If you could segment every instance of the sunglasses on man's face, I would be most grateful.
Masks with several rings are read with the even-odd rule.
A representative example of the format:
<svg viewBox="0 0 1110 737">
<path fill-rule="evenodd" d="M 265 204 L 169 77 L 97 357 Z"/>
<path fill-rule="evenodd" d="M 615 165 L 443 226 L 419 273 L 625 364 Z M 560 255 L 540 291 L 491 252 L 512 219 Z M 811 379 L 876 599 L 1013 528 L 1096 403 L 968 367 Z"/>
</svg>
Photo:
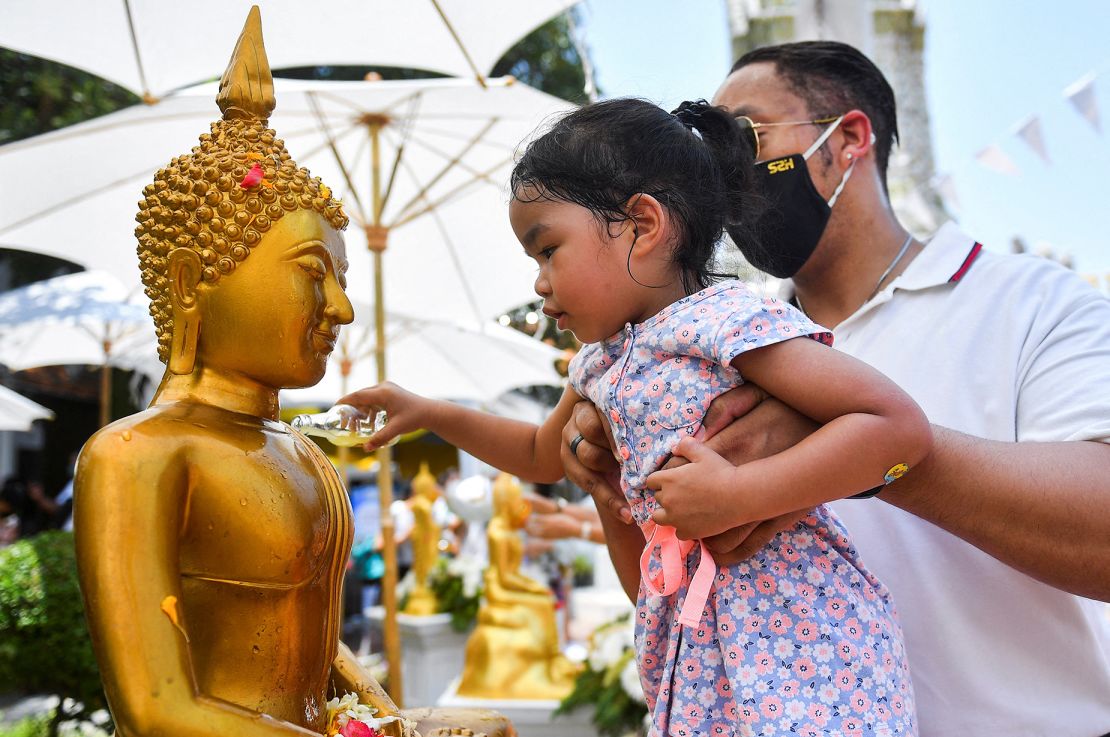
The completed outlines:
<svg viewBox="0 0 1110 737">
<path fill-rule="evenodd" d="M 743 135 L 747 137 L 754 153 L 754 161 L 760 161 L 761 150 L 759 129 L 764 128 L 803 125 L 816 125 L 832 123 L 841 116 L 834 116 L 805 121 L 793 121 L 762 123 L 755 122 L 748 116 L 740 115 L 735 118 L 741 129 Z"/>
</svg>

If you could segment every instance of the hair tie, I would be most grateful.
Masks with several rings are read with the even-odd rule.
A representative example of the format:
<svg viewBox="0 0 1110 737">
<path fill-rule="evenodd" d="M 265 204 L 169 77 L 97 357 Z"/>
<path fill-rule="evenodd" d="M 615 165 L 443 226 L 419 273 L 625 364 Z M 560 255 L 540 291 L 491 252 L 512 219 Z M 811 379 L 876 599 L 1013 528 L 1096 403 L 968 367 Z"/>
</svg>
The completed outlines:
<svg viewBox="0 0 1110 737">
<path fill-rule="evenodd" d="M 675 109 L 670 114 L 700 140 L 704 141 L 704 135 L 694 124 L 702 118 L 707 110 L 711 109 L 711 106 L 703 100 L 687 101 L 682 103 Z"/>
</svg>

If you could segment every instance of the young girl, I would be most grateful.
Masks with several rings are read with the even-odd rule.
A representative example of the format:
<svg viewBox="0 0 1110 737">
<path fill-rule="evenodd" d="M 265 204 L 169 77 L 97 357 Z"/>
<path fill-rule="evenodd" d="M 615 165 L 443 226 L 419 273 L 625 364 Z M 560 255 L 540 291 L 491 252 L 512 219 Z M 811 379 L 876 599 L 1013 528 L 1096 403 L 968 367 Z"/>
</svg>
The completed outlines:
<svg viewBox="0 0 1110 737">
<path fill-rule="evenodd" d="M 891 382 L 865 365 L 828 347 L 832 336 L 789 305 L 759 297 L 739 281 L 715 281 L 708 267 L 724 226 L 742 223 L 753 164 L 751 151 L 731 116 L 704 103 L 685 103 L 672 115 L 644 101 L 625 99 L 594 104 L 571 113 L 530 144 L 512 173 L 511 223 L 526 253 L 539 265 L 535 286 L 546 314 L 585 344 L 571 364 L 570 385 L 548 421 L 538 427 L 411 395 L 390 383 L 359 391 L 341 400 L 360 407 L 386 409 L 391 420 L 373 444 L 422 426 L 490 464 L 534 482 L 552 482 L 561 477 L 560 436 L 574 403 L 586 397 L 605 415 L 621 465 L 621 483 L 637 526 L 609 536 L 608 543 L 623 580 L 639 580 L 635 644 L 654 735 L 916 735 L 911 689 L 900 633 L 886 588 L 861 564 L 842 526 L 822 503 L 880 486 L 920 460 L 930 448 L 929 426 L 917 406 Z M 694 438 L 711 399 L 744 381 L 752 382 L 824 426 L 796 447 L 757 462 L 735 467 Z M 718 567 L 699 540 L 750 521 L 767 519 L 813 505 L 810 516 L 741 564 Z M 658 471 L 673 453 L 690 461 L 679 468 Z"/>
</svg>

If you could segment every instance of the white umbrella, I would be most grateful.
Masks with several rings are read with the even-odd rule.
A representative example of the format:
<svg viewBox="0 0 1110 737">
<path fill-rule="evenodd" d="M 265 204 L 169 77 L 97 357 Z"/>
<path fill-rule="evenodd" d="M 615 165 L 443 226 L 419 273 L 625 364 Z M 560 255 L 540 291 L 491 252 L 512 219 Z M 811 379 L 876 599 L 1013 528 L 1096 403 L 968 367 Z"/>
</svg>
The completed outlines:
<svg viewBox="0 0 1110 737">
<path fill-rule="evenodd" d="M 559 386 L 562 380 L 553 364 L 562 354 L 556 349 L 492 321 L 479 325 L 443 321 L 435 322 L 389 313 L 386 327 L 386 354 L 391 376 L 408 390 L 433 398 L 489 403 L 514 388 L 537 385 Z M 282 404 L 329 404 L 348 392 L 377 382 L 374 354 L 376 343 L 373 326 L 360 319 L 356 324 L 343 327 L 324 379 L 314 387 L 282 391 Z M 370 314 L 369 309 L 356 305 L 356 319 Z"/>
<path fill-rule="evenodd" d="M 271 68 L 325 65 L 369 65 L 423 69 L 454 76 L 486 75 L 513 44 L 539 25 L 575 4 L 577 0 L 332 0 L 313 4 L 291 0 L 190 0 L 186 3 L 154 0 L 5 0 L 0 35 L 0 46 L 58 61 L 87 71 L 122 86 L 147 99 L 159 98 L 174 90 L 218 77 L 252 4 L 261 6 Z"/>
<path fill-rule="evenodd" d="M 106 424 L 110 397 L 110 370 L 112 366 L 161 375 L 156 360 L 156 339 L 145 296 L 133 287 L 129 288 L 111 275 L 101 272 L 80 272 L 35 283 L 0 295 L 0 361 L 14 371 L 41 366 L 79 364 L 101 366 L 101 425 Z"/>
<path fill-rule="evenodd" d="M 516 145 L 551 115 L 570 109 L 568 103 L 506 78 L 488 80 L 489 90 L 467 80 L 329 83 L 275 80 L 277 107 L 271 121 L 296 161 L 324 179 L 343 200 L 354 221 L 346 234 L 351 262 L 349 294 L 367 300 L 371 292 L 371 265 L 363 224 L 373 221 L 370 122 L 387 121 L 379 134 L 379 171 L 385 202 L 380 222 L 391 227 L 383 270 L 389 311 L 423 318 L 483 321 L 532 299 L 533 266 L 524 255 L 508 224 L 506 183 Z M 138 280 L 133 235 L 136 202 L 155 171 L 192 146 L 217 116 L 214 84 L 183 92 L 155 107 L 137 106 L 44 135 L 0 147 L 0 246 L 36 251 L 114 273 L 126 281 Z"/>
<path fill-rule="evenodd" d="M 54 413 L 50 410 L 4 386 L 0 386 L 0 431 L 29 431 L 36 420 L 49 420 L 54 418 Z"/>
</svg>

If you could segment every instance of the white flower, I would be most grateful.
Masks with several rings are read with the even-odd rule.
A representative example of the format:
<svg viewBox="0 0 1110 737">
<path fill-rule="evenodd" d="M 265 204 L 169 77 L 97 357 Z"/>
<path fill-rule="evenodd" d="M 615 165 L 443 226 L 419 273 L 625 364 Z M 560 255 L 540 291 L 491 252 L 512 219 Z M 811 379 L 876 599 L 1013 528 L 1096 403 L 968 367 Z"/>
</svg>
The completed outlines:
<svg viewBox="0 0 1110 737">
<path fill-rule="evenodd" d="M 598 632 L 595 636 L 595 646 L 588 659 L 590 668 L 598 672 L 603 672 L 611 665 L 617 662 L 623 655 L 627 646 L 626 639 L 620 627 Z"/>
<path fill-rule="evenodd" d="M 66 720 L 58 723 L 58 733 L 59 737 L 109 737 L 108 733 L 95 724 L 89 721 L 79 720 Z"/>
<path fill-rule="evenodd" d="M 831 704 L 836 701 L 839 697 L 838 689 L 833 684 L 825 684 L 818 689 L 818 697 L 821 702 L 827 705 Z"/>
<path fill-rule="evenodd" d="M 622 670 L 620 676 L 620 680 L 622 687 L 631 698 L 638 703 L 645 703 L 645 699 L 644 694 L 636 665 L 633 659 L 629 659 Z"/>
<path fill-rule="evenodd" d="M 466 598 L 474 598 L 480 594 L 486 567 L 480 560 L 471 556 L 458 556 L 447 562 L 446 571 L 449 576 L 462 580 L 463 594 Z"/>
</svg>

